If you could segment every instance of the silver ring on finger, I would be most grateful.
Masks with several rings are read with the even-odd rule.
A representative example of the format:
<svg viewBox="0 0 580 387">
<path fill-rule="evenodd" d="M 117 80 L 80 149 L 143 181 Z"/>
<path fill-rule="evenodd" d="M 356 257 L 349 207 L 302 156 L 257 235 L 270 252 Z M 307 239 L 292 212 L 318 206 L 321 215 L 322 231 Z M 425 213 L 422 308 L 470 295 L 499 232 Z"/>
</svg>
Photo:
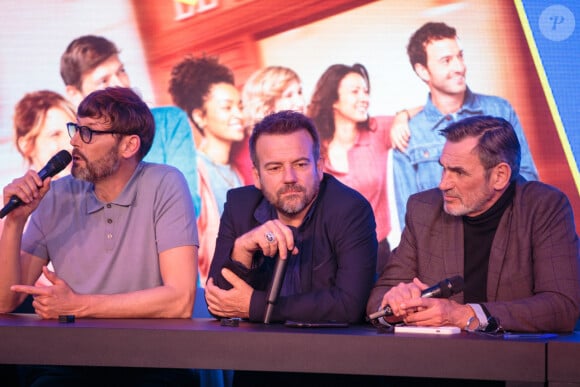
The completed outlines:
<svg viewBox="0 0 580 387">
<path fill-rule="evenodd" d="M 276 237 L 274 233 L 270 231 L 269 231 L 264 234 L 264 235 L 266 239 L 269 243 L 274 243 L 276 241 Z"/>
</svg>

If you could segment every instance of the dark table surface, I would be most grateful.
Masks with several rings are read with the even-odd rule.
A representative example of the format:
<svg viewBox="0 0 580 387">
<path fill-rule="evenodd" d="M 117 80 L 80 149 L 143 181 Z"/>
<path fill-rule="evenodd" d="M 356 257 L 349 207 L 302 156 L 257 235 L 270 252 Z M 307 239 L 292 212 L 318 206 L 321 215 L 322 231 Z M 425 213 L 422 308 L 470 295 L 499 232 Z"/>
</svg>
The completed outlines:
<svg viewBox="0 0 580 387">
<path fill-rule="evenodd" d="M 577 331 L 570 335 L 562 335 L 555 339 L 547 341 L 547 378 L 550 382 L 550 386 L 563 385 L 568 386 L 572 383 L 580 384 L 580 332 Z"/>
<path fill-rule="evenodd" d="M 243 322 L 237 327 L 226 327 L 212 319 L 78 319 L 73 323 L 62 323 L 52 320 L 42 320 L 34 315 L 0 314 L 0 364 L 40 364 L 223 369 L 380 375 L 541 382 L 546 380 L 547 340 L 541 339 L 503 339 L 463 332 L 455 335 L 382 334 L 370 325 L 352 326 L 344 328 L 293 328 L 278 324 L 267 325 Z M 555 347 L 554 351 L 576 351 L 580 339 L 576 334 L 555 338 L 563 347 Z M 563 372 L 547 365 L 557 375 Z"/>
</svg>

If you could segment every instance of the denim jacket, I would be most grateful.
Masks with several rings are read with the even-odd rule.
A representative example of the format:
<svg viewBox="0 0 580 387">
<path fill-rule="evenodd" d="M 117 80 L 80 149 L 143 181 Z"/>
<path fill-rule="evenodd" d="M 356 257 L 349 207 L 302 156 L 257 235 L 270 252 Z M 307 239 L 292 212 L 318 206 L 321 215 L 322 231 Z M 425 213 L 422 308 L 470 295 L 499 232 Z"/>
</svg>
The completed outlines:
<svg viewBox="0 0 580 387">
<path fill-rule="evenodd" d="M 411 194 L 437 187 L 442 174 L 442 168 L 438 162 L 446 139 L 438 132 L 450 124 L 470 116 L 481 115 L 489 115 L 503 118 L 510 122 L 516 132 L 521 148 L 521 161 L 520 174 L 528 180 L 538 180 L 538 174 L 519 120 L 514 110 L 507 100 L 499 97 L 483 95 L 474 93 L 468 88 L 466 92 L 464 104 L 456 113 L 444 115 L 432 103 L 430 93 L 423 110 L 409 121 L 411 135 L 408 147 L 405 152 L 393 150 L 393 169 L 395 196 L 399 221 L 402 229 L 405 223 L 406 202 Z"/>
</svg>

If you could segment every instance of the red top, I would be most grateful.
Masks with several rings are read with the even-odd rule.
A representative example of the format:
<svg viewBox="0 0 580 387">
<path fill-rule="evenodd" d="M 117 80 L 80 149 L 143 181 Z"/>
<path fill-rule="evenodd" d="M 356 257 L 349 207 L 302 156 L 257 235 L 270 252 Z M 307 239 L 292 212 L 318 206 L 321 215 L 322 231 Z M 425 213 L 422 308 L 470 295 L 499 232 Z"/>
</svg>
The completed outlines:
<svg viewBox="0 0 580 387">
<path fill-rule="evenodd" d="M 390 130 L 394 117 L 390 116 L 383 116 L 370 118 L 370 130 L 360 130 L 353 146 L 348 152 L 348 166 L 349 170 L 347 173 L 335 171 L 327 158 L 324 163 L 324 170 L 334 176 L 343 183 L 360 192 L 370 203 L 374 212 L 377 225 L 377 237 L 380 242 L 387 237 L 391 228 L 389 218 L 389 210 L 387 192 L 387 158 L 388 152 L 391 147 Z"/>
</svg>

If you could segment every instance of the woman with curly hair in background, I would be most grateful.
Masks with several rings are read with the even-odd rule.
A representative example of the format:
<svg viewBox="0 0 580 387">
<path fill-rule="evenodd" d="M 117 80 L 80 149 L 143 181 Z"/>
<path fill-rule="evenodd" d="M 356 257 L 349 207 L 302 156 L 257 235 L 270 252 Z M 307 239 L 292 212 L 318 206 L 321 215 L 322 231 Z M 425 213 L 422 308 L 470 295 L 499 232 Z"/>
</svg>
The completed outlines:
<svg viewBox="0 0 580 387">
<path fill-rule="evenodd" d="M 234 84 L 234 77 L 231 70 L 218 62 L 217 58 L 188 56 L 172 68 L 169 91 L 175 104 L 186 112 L 196 133 L 196 142 L 198 146 L 197 159 L 201 200 L 201 211 L 198 220 L 198 227 L 200 244 L 199 251 L 199 265 L 200 285 L 204 287 L 214 251 L 216 238 L 227 190 L 242 186 L 242 178 L 231 162 L 231 152 L 233 144 L 244 139 L 245 134 L 242 116 L 240 95 Z"/>
</svg>

